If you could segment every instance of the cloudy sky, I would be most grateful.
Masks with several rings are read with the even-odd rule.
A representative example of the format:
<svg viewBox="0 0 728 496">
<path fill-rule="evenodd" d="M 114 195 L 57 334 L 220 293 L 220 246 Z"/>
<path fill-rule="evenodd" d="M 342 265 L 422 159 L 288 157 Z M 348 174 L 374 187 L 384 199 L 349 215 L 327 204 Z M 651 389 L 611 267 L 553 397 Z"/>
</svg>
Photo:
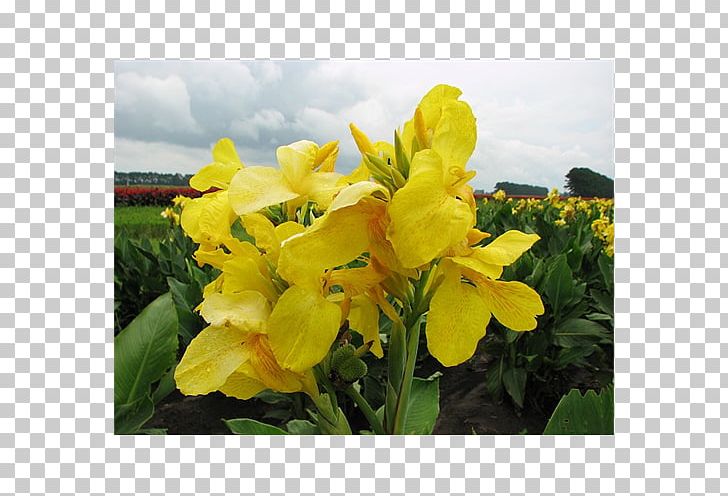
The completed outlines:
<svg viewBox="0 0 728 496">
<path fill-rule="evenodd" d="M 221 136 L 233 139 L 243 162 L 249 165 L 275 165 L 275 147 L 306 138 L 321 143 L 338 139 L 341 149 L 336 169 L 348 173 L 359 163 L 359 156 L 347 127 L 353 121 L 374 140 L 392 140 L 393 130 L 410 118 L 418 101 L 434 84 L 447 83 L 461 88 L 478 121 L 478 144 L 468 166 L 478 172 L 471 184 L 489 192 L 499 180 L 563 188 L 565 174 L 574 166 L 585 166 L 613 177 L 613 64 L 609 61 L 147 61 L 117 61 L 115 69 L 115 165 L 117 171 L 147 171 L 193 173 L 210 161 L 210 148 Z"/>
</svg>

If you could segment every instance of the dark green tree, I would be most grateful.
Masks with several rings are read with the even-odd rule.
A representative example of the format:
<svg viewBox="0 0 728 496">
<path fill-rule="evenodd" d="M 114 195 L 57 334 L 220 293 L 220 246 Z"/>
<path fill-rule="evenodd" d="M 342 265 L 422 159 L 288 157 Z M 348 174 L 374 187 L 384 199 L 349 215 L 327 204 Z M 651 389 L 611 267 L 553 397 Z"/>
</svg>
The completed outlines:
<svg viewBox="0 0 728 496">
<path fill-rule="evenodd" d="M 614 198 L 614 182 L 611 178 L 587 168 L 572 168 L 566 175 L 566 190 L 572 196 L 610 198 Z"/>
<path fill-rule="evenodd" d="M 504 181 L 496 183 L 494 191 L 503 190 L 508 195 L 524 195 L 543 196 L 547 195 L 548 191 L 547 187 L 529 185 L 527 184 L 521 184 Z"/>
</svg>

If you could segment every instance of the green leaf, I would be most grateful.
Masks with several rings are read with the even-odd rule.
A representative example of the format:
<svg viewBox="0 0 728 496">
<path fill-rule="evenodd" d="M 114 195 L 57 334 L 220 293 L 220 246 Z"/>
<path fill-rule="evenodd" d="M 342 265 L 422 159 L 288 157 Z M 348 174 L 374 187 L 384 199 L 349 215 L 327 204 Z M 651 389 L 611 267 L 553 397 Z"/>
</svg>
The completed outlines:
<svg viewBox="0 0 728 496">
<path fill-rule="evenodd" d="M 544 431 L 544 435 L 555 435 L 559 434 L 572 435 L 584 435 L 597 434 L 610 435 L 614 433 L 613 423 L 614 411 L 614 401 L 612 388 L 608 387 L 598 394 L 593 390 L 588 391 L 582 396 L 579 390 L 573 389 L 566 395 L 562 397 L 554 411 Z"/>
<path fill-rule="evenodd" d="M 179 322 L 179 333 L 186 345 L 199 333 L 203 326 L 202 319 L 191 310 L 196 307 L 202 299 L 202 295 L 199 289 L 195 285 L 183 283 L 170 276 L 167 279 L 169 290 L 175 305 Z"/>
<path fill-rule="evenodd" d="M 414 377 L 412 384 L 403 434 L 410 434 L 427 435 L 431 434 L 439 413 L 439 377 L 428 379 L 423 379 Z"/>
<path fill-rule="evenodd" d="M 289 421 L 286 425 L 286 429 L 289 434 L 296 435 L 313 435 L 320 434 L 319 428 L 314 424 L 306 420 L 296 419 Z"/>
<path fill-rule="evenodd" d="M 154 408 L 154 404 L 148 394 L 140 397 L 134 402 L 120 405 L 115 403 L 114 433 L 118 435 L 131 434 L 137 434 L 143 425 L 153 417 Z"/>
<path fill-rule="evenodd" d="M 507 392 L 518 406 L 522 409 L 524 400 L 527 372 L 525 369 L 517 367 L 512 367 L 504 370 L 503 373 L 503 383 Z"/>
<path fill-rule="evenodd" d="M 568 300 L 572 297 L 574 290 L 574 286 L 573 276 L 565 255 L 559 255 L 552 260 L 546 277 L 544 291 L 554 312 L 557 313 L 563 308 Z"/>
<path fill-rule="evenodd" d="M 570 365 L 583 365 L 586 358 L 599 349 L 598 345 L 594 344 L 589 346 L 577 346 L 561 349 L 557 357 L 555 367 L 558 369 L 562 369 Z"/>
<path fill-rule="evenodd" d="M 174 374 L 176 367 L 176 365 L 172 367 L 163 375 L 151 396 L 152 401 L 156 405 L 160 401 L 173 392 L 176 388 L 176 384 L 174 378 Z"/>
<path fill-rule="evenodd" d="M 239 419 L 235 419 L 223 420 L 232 433 L 242 435 L 286 435 L 287 432 L 277 427 L 254 420 L 252 419 L 243 418 Z"/>
<path fill-rule="evenodd" d="M 503 392 L 503 378 L 504 360 L 502 356 L 498 361 L 490 364 L 486 372 L 485 383 L 486 388 L 493 397 L 500 399 Z"/>
<path fill-rule="evenodd" d="M 140 398 L 149 397 L 151 384 L 159 380 L 167 370 L 175 364 L 178 345 L 177 331 L 178 325 L 177 314 L 170 294 L 166 293 L 152 302 L 123 330 L 116 336 L 114 346 L 115 357 L 114 364 L 114 399 L 116 410 L 123 409 L 125 405 L 135 404 Z"/>
<path fill-rule="evenodd" d="M 573 318 L 560 323 L 554 334 L 555 343 L 560 346 L 565 347 L 572 347 L 582 345 L 588 345 L 597 340 L 608 337 L 604 328 L 598 323 L 588 320 L 580 318 Z"/>
</svg>

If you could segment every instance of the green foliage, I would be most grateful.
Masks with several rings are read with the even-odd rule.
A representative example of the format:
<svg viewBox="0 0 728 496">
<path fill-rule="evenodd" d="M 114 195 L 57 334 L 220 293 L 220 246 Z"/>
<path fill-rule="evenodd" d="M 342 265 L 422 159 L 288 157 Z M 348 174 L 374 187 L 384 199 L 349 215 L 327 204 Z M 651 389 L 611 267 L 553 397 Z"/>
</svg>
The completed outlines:
<svg viewBox="0 0 728 496">
<path fill-rule="evenodd" d="M 114 208 L 114 222 L 116 233 L 120 234 L 129 239 L 137 240 L 148 239 L 158 241 L 164 239 L 170 229 L 170 221 L 160 215 L 164 208 L 157 206 L 124 206 Z"/>
<path fill-rule="evenodd" d="M 117 333 L 133 319 L 149 303 L 163 293 L 170 292 L 179 314 L 180 332 L 186 344 L 201 330 L 204 322 L 193 310 L 202 300 L 202 288 L 215 277 L 216 271 L 208 266 L 200 269 L 191 258 L 196 248 L 194 243 L 186 237 L 179 227 L 167 228 L 167 235 L 155 246 L 146 238 L 140 241 L 128 239 L 122 232 L 115 237 L 115 263 L 114 272 L 115 294 L 115 332 Z"/>
<path fill-rule="evenodd" d="M 530 195 L 537 196 L 543 196 L 547 195 L 548 191 L 546 187 L 523 184 L 513 183 L 506 181 L 495 183 L 494 192 L 502 190 L 508 195 L 521 195 L 526 196 Z"/>
<path fill-rule="evenodd" d="M 534 288 L 541 297 L 545 307 L 545 313 L 537 319 L 537 328 L 529 332 L 512 332 L 492 319 L 486 336 L 485 351 L 495 357 L 486 372 L 485 383 L 487 390 L 496 398 L 507 397 L 519 408 L 533 407 L 550 411 L 561 396 L 579 379 L 590 383 L 606 384 L 612 382 L 613 342 L 613 259 L 603 253 L 602 244 L 593 236 L 591 222 L 603 215 L 611 217 L 611 205 L 573 200 L 563 201 L 555 199 L 530 202 L 511 200 L 486 202 L 478 207 L 478 228 L 493 234 L 490 240 L 511 229 L 537 233 L 542 238 L 515 263 L 504 270 L 503 279 L 522 281 Z M 568 222 L 560 226 L 556 223 L 570 207 Z"/>
<path fill-rule="evenodd" d="M 252 419 L 243 418 L 239 419 L 223 420 L 232 433 L 240 435 L 287 435 L 286 431 L 277 427 L 254 420 Z"/>
<path fill-rule="evenodd" d="M 610 178 L 604 175 L 598 173 L 588 168 L 572 168 L 566 176 L 566 190 L 573 196 L 608 198 L 614 198 L 614 181 Z"/>
<path fill-rule="evenodd" d="M 436 421 L 439 414 L 439 379 L 436 375 L 427 379 L 413 378 L 412 387 L 410 394 L 408 411 L 403 434 L 428 435 L 432 433 Z"/>
<path fill-rule="evenodd" d="M 598 394 L 593 390 L 588 390 L 583 396 L 578 389 L 573 389 L 560 400 L 544 430 L 544 435 L 586 435 L 595 434 L 610 435 L 614 433 L 614 399 L 612 386 L 608 386 Z"/>
<path fill-rule="evenodd" d="M 114 379 L 115 433 L 120 434 L 132 434 L 139 430 L 152 415 L 154 408 L 153 398 L 159 401 L 170 391 L 166 382 L 152 394 L 152 385 L 163 378 L 175 365 L 178 346 L 177 328 L 178 324 L 176 312 L 170 294 L 164 294 L 156 299 L 147 307 L 115 338 L 114 349 Z"/>
</svg>

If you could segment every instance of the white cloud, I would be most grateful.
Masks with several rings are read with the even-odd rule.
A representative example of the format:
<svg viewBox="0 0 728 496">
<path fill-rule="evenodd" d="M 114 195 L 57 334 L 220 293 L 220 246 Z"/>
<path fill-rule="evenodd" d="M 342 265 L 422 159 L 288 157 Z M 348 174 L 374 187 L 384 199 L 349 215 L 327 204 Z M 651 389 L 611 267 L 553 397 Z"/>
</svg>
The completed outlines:
<svg viewBox="0 0 728 496">
<path fill-rule="evenodd" d="M 174 173 L 195 173 L 200 168 L 211 161 L 211 148 L 204 148 L 192 147 L 161 142 L 150 142 L 116 137 L 114 150 L 115 160 L 115 170 L 124 172 L 143 171 L 152 171 Z"/>
<path fill-rule="evenodd" d="M 155 129 L 183 133 L 200 133 L 203 131 L 191 114 L 190 99 L 186 84 L 179 76 L 171 75 L 164 77 L 147 76 L 132 72 L 119 74 L 116 81 L 116 108 L 120 118 L 127 118 Z"/>
<path fill-rule="evenodd" d="M 232 133 L 249 137 L 255 141 L 259 140 L 261 130 L 274 131 L 281 129 L 286 126 L 285 117 L 282 113 L 274 109 L 262 109 L 249 118 L 245 119 L 237 119 L 232 122 L 230 128 Z"/>
<path fill-rule="evenodd" d="M 224 135 L 233 138 L 245 163 L 272 163 L 277 146 L 302 139 L 324 142 L 340 139 L 339 169 L 346 172 L 358 163 L 358 154 L 348 128 L 349 122 L 355 123 L 374 140 L 392 140 L 392 131 L 410 118 L 419 99 L 436 83 L 452 84 L 463 90 L 462 100 L 469 102 L 477 119 L 479 142 L 469 166 L 479 172 L 471 184 L 489 191 L 497 181 L 511 181 L 562 188 L 565 174 L 573 166 L 585 166 L 613 176 L 613 64 L 602 61 L 216 61 L 131 61 L 117 63 L 118 81 L 129 71 L 137 76 L 125 76 L 138 83 L 117 95 L 117 137 L 157 143 L 168 142 L 184 147 L 205 147 Z M 186 86 L 187 97 L 167 98 L 170 93 L 159 89 L 160 81 L 179 93 L 180 81 Z M 154 120 L 147 110 L 161 107 L 173 119 Z M 195 121 L 202 131 L 196 134 L 181 130 Z M 147 94 L 166 93 L 153 98 Z M 134 118 L 142 113 L 146 119 Z"/>
</svg>

